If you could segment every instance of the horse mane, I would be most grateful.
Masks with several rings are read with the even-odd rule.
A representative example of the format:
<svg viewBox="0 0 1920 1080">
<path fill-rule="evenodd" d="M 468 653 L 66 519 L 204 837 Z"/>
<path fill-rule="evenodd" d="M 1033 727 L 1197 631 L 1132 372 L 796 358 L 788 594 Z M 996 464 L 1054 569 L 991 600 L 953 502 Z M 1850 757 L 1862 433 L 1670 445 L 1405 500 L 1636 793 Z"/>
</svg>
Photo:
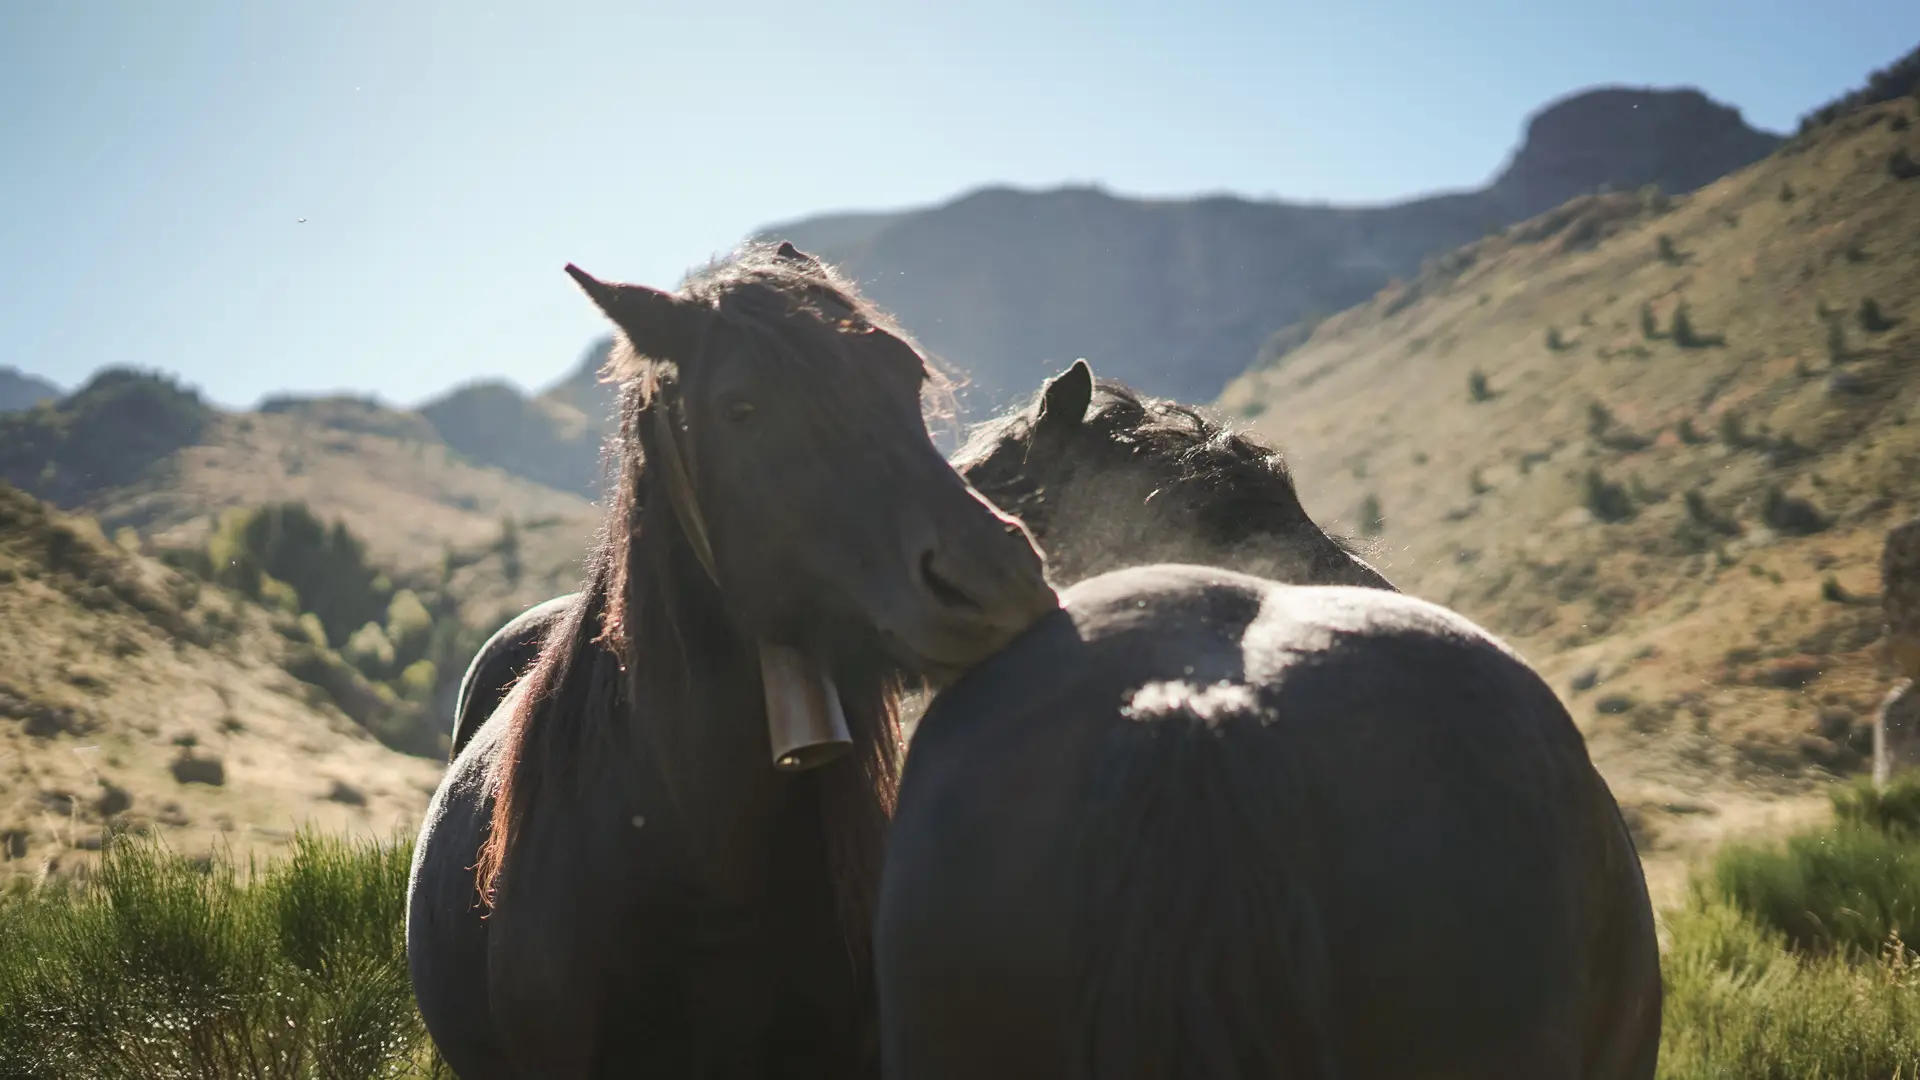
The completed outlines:
<svg viewBox="0 0 1920 1080">
<path fill-rule="evenodd" d="M 1099 379 L 1082 428 L 1098 443 L 1115 448 L 1130 458 L 1168 463 L 1175 472 L 1174 487 L 1193 491 L 1199 525 L 1213 543 L 1232 544 L 1272 530 L 1310 522 L 1282 452 L 1208 417 L 1199 409 L 1173 400 L 1146 395 L 1118 380 Z M 1038 393 L 1026 408 L 976 427 L 961 458 L 983 454 L 1007 441 L 1030 442 L 1042 405 Z M 1358 555 L 1357 547 L 1345 537 L 1327 534 L 1345 553 Z"/>
<path fill-rule="evenodd" d="M 474 869 L 482 902 L 492 906 L 503 868 L 532 806 L 550 789 L 567 790 L 568 768 L 580 760 L 631 761 L 632 738 L 647 741 L 670 798 L 676 802 L 674 721 L 684 722 L 694 673 L 729 647 L 752 657 L 752 648 L 726 620 L 717 588 L 698 565 L 662 486 L 650 482 L 651 409 L 660 403 L 641 389 L 645 361 L 620 334 L 602 376 L 621 383 L 619 429 L 607 448 L 619 471 L 609 492 L 603 524 L 588 554 L 582 600 L 546 640 L 509 717 L 487 779 L 494 797 L 490 825 Z M 898 785 L 900 679 L 895 671 L 877 666 L 837 680 L 855 749 L 845 758 L 799 778 L 816 793 L 836 902 L 856 964 L 866 971 L 884 840 Z M 752 245 L 688 277 L 680 293 L 703 301 L 784 358 L 796 363 L 870 339 L 843 330 L 873 326 L 914 347 L 888 318 L 822 263 L 783 256 L 770 245 Z M 940 372 L 921 354 L 930 381 L 942 386 Z"/>
</svg>

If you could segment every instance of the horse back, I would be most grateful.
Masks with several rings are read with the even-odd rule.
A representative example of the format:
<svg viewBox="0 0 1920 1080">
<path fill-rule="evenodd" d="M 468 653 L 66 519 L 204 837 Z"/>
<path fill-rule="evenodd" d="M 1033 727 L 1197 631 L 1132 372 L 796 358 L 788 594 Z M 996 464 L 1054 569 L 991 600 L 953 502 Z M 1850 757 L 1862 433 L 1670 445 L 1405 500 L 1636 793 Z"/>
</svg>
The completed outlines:
<svg viewBox="0 0 1920 1080">
<path fill-rule="evenodd" d="M 1100 575 L 1064 593 L 1065 609 L 951 688 L 929 709 L 908 758 L 883 887 L 877 947 L 889 1070 L 917 1077 L 1003 1076 L 1174 1077 L 1195 1068 L 1216 1076 L 1649 1077 L 1658 1027 L 1658 971 L 1643 880 L 1617 811 L 1558 699 L 1519 658 L 1467 621 L 1431 604 L 1370 590 L 1287 587 L 1217 570 L 1160 566 Z M 1632 1061 L 1600 1068 L 1608 1053 Z"/>
<path fill-rule="evenodd" d="M 498 707 L 515 681 L 526 673 L 538 658 L 549 632 L 566 618 L 580 594 L 576 592 L 545 600 L 511 619 L 482 644 L 463 675 L 455 701 L 450 757 L 457 760 L 468 742 Z"/>
</svg>

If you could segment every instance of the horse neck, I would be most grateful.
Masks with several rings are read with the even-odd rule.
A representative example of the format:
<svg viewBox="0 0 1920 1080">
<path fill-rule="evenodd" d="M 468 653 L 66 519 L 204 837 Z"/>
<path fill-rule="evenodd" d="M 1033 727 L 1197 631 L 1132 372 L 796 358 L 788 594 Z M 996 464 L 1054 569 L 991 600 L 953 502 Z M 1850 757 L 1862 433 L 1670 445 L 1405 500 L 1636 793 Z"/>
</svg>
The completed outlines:
<svg viewBox="0 0 1920 1080">
<path fill-rule="evenodd" d="M 716 887 L 726 890 L 752 889 L 767 869 L 767 854 L 797 822 L 817 828 L 817 815 L 795 812 L 806 790 L 773 767 L 766 735 L 766 718 L 755 645 L 738 632 L 684 541 L 677 542 L 660 578 L 634 591 L 632 634 L 635 646 L 628 686 L 629 717 L 642 768 L 659 782 L 651 785 L 666 803 L 653 812 L 666 814 Z"/>
<path fill-rule="evenodd" d="M 741 897 L 768 899 L 787 907 L 809 893 L 836 912 L 851 962 L 865 971 L 886 829 L 897 779 L 894 743 L 898 736 L 896 708 L 885 683 L 869 684 L 874 672 L 840 686 L 857 744 L 848 757 L 798 776 L 777 772 L 772 762 L 756 644 L 738 633 L 709 579 L 699 575 L 692 553 L 682 542 L 675 547 L 674 602 L 649 609 L 641 647 L 670 633 L 685 650 L 685 694 L 676 705 L 668 693 L 655 696 L 661 711 L 651 716 L 636 708 L 636 721 L 650 727 L 658 774 L 671 790 L 689 838 L 711 856 L 705 865 L 713 884 Z"/>
</svg>

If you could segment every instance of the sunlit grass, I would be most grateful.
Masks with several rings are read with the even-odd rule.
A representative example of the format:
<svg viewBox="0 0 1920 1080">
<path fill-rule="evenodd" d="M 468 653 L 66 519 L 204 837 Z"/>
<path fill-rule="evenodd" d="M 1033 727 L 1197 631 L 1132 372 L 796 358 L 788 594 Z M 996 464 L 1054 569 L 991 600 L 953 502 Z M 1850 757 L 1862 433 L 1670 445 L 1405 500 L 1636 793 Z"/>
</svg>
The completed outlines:
<svg viewBox="0 0 1920 1080">
<path fill-rule="evenodd" d="M 412 1001 L 404 954 L 403 909 L 410 844 L 357 842 L 303 832 L 286 858 L 242 871 L 224 856 L 196 862 L 170 853 L 150 838 L 124 838 L 111 845 L 88 881 L 12 892 L 0 904 L 0 1077 L 102 1080 L 222 1080 L 228 1078 L 338 1079 L 450 1076 L 432 1057 Z"/>
<path fill-rule="evenodd" d="M 355 841 L 304 832 L 287 856 L 260 867 L 181 858 L 147 838 L 125 838 L 111 845 L 85 882 L 14 888 L 0 903 L 0 1080 L 152 1080 L 446 1078 L 414 1009 L 404 956 L 403 917 L 410 843 Z M 1858 784 L 1835 790 L 1836 824 L 1771 845 L 1729 846 L 1695 876 L 1690 901 L 1669 914 L 1661 1080 L 1920 1080 L 1920 957 L 1903 942 L 1920 902 L 1920 781 L 1904 779 L 1882 793 Z"/>
</svg>

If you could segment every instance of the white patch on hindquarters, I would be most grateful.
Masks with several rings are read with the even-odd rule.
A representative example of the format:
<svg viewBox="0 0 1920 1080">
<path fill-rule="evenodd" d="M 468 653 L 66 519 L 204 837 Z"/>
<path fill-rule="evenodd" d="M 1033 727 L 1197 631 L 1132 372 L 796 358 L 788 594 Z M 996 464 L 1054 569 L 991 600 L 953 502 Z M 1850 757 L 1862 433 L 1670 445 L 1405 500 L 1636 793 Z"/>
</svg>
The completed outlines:
<svg viewBox="0 0 1920 1080">
<path fill-rule="evenodd" d="M 1178 717 L 1191 719 L 1211 730 L 1230 720 L 1261 719 L 1260 705 L 1256 691 L 1246 684 L 1224 680 L 1203 687 L 1186 680 L 1164 680 L 1146 683 L 1139 687 L 1120 711 L 1123 716 L 1139 722 L 1156 722 Z"/>
</svg>

